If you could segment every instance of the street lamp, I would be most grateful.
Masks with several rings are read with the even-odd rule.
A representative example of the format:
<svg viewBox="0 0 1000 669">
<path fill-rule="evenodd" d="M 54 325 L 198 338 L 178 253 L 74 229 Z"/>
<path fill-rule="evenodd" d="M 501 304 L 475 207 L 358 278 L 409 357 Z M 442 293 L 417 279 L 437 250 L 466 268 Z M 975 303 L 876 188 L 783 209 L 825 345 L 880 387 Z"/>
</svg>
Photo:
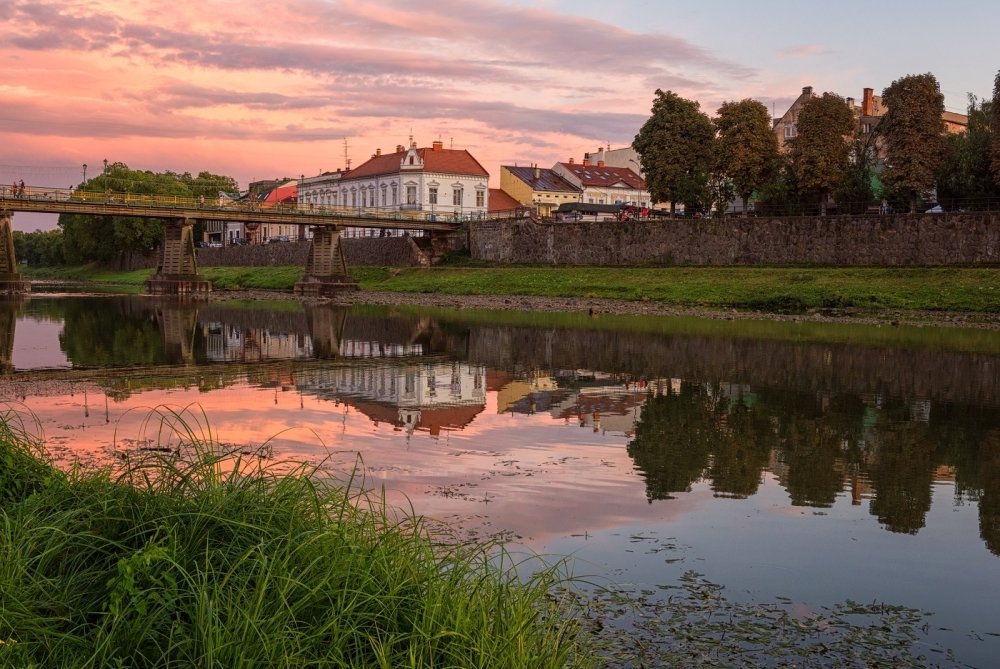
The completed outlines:
<svg viewBox="0 0 1000 669">
<path fill-rule="evenodd" d="M 107 158 L 103 159 L 104 171 L 105 176 L 107 172 L 108 160 Z"/>
<path fill-rule="evenodd" d="M 87 165 L 85 162 L 82 166 L 83 172 L 83 180 L 85 184 L 86 182 Z"/>
</svg>

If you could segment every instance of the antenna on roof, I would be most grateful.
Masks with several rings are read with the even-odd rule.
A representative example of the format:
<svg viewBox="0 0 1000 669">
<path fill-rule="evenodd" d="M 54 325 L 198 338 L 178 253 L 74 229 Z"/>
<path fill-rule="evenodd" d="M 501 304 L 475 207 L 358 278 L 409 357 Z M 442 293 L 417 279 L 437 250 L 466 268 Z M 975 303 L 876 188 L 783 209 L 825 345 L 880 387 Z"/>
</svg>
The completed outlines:
<svg viewBox="0 0 1000 669">
<path fill-rule="evenodd" d="M 345 161 L 346 169 L 350 169 L 351 160 L 349 156 L 348 150 L 349 146 L 345 136 L 343 140 L 344 148 L 344 157 Z"/>
<path fill-rule="evenodd" d="M 450 141 L 449 148 L 452 149 L 453 149 L 453 137 L 450 137 Z"/>
</svg>

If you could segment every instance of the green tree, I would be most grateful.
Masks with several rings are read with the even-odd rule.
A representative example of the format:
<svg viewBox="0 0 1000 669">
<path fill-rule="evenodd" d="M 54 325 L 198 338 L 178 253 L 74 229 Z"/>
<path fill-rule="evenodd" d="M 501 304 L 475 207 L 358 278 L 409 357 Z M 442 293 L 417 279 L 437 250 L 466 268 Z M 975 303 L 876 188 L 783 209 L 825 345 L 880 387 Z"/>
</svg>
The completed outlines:
<svg viewBox="0 0 1000 669">
<path fill-rule="evenodd" d="M 675 212 L 676 202 L 683 202 L 686 207 L 701 208 L 711 199 L 708 183 L 712 168 L 715 134 L 712 122 L 700 109 L 698 103 L 682 98 L 672 92 L 656 89 L 651 115 L 634 139 L 633 146 L 638 153 L 649 191 L 654 202 L 670 202 L 671 214 Z"/>
<path fill-rule="evenodd" d="M 1000 71 L 998 71 L 995 80 L 991 109 L 992 113 L 991 133 L 992 137 L 991 142 L 991 168 L 995 184 L 1000 188 Z"/>
<path fill-rule="evenodd" d="M 848 171 L 850 146 L 847 139 L 854 129 L 854 117 L 843 98 L 832 93 L 825 93 L 821 96 L 810 99 L 803 106 L 798 119 L 798 135 L 791 143 L 791 159 L 800 187 L 818 193 L 821 215 L 825 215 L 829 194 L 842 183 Z"/>
<path fill-rule="evenodd" d="M 62 214 L 59 219 L 59 225 L 63 232 L 63 248 L 66 261 L 72 265 L 91 261 L 109 263 L 124 259 L 133 254 L 150 255 L 160 244 L 164 233 L 161 220 L 128 216 L 95 216 Z M 174 196 L 178 199 L 195 199 L 199 196 L 214 200 L 222 190 L 233 194 L 239 191 L 233 178 L 202 172 L 196 178 L 187 173 L 181 174 L 131 170 L 123 163 L 117 162 L 110 165 L 99 175 L 87 181 L 80 189 L 97 197 L 132 195 Z"/>
<path fill-rule="evenodd" d="M 985 208 L 992 199 L 1000 196 L 1000 189 L 994 181 L 990 167 L 992 103 L 988 101 L 979 102 L 971 93 L 969 97 L 968 116 L 969 120 L 966 132 L 946 135 L 943 160 L 936 177 L 938 200 L 946 209 L 966 208 L 971 209 Z"/>
<path fill-rule="evenodd" d="M 876 195 L 872 186 L 874 167 L 876 158 L 875 133 L 866 132 L 859 125 L 849 148 L 849 163 L 843 180 L 834 193 L 840 213 L 863 214 Z"/>
<path fill-rule="evenodd" d="M 714 123 L 718 133 L 717 156 L 717 169 L 731 181 L 736 193 L 743 201 L 743 212 L 745 217 L 749 198 L 754 191 L 764 186 L 778 168 L 778 146 L 767 108 L 757 100 L 745 99 L 738 102 L 725 102 L 718 110 Z"/>
<path fill-rule="evenodd" d="M 928 73 L 920 75 L 909 75 L 895 81 L 883 91 L 883 101 L 889 109 L 879 124 L 878 129 L 885 141 L 886 159 L 885 180 L 889 186 L 908 199 L 910 212 L 916 212 L 918 195 L 934 186 L 934 178 L 942 161 L 945 149 L 945 139 L 942 115 L 944 111 L 944 97 L 933 74 Z"/>
<path fill-rule="evenodd" d="M 41 231 L 37 230 L 30 233 L 18 231 L 13 231 L 13 237 L 16 258 L 31 265 L 46 266 L 64 265 L 62 234 L 60 230 Z"/>
</svg>

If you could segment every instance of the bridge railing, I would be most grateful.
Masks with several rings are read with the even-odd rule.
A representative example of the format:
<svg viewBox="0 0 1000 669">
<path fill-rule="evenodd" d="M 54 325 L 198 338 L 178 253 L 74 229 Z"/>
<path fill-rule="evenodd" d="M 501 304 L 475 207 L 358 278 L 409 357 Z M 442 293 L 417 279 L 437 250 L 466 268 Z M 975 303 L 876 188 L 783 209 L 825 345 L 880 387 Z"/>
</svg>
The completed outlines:
<svg viewBox="0 0 1000 669">
<path fill-rule="evenodd" d="M 204 212 L 269 212 L 321 217 L 333 216 L 358 219 L 358 225 L 363 227 L 366 219 L 372 222 L 398 221 L 405 222 L 456 224 L 472 220 L 505 219 L 531 216 L 531 208 L 523 207 L 506 211 L 460 213 L 412 208 L 384 207 L 353 207 L 308 203 L 270 202 L 245 199 L 233 200 L 221 197 L 210 199 L 170 195 L 152 195 L 123 192 L 11 185 L 1 185 L 0 190 L 0 201 L 26 201 L 80 203 L 114 205 L 138 208 L 163 208 L 189 211 L 196 210 Z"/>
</svg>

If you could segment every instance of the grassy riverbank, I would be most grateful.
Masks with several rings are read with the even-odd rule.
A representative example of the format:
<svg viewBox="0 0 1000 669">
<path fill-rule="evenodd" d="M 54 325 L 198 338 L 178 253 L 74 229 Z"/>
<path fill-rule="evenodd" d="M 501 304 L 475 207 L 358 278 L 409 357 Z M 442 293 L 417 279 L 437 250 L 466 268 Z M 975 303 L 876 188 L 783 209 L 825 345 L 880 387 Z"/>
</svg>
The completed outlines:
<svg viewBox="0 0 1000 669">
<path fill-rule="evenodd" d="M 447 547 L 431 540 L 418 521 L 393 522 L 380 499 L 357 499 L 356 491 L 322 483 L 317 471 L 302 466 L 284 473 L 256 466 L 256 459 L 217 458 L 213 444 L 193 444 L 193 462 L 162 459 L 127 468 L 124 474 L 63 472 L 53 468 L 8 417 L 0 425 L 0 666 L 77 667 L 138 666 L 538 667 L 587 666 L 574 650 L 578 626 L 550 600 L 562 572 L 546 569 L 527 580 L 496 566 L 497 546 Z"/>
<path fill-rule="evenodd" d="M 585 297 L 658 302 L 687 307 L 755 310 L 790 313 L 826 308 L 1000 313 L 1000 268 L 906 268 L 734 267 L 612 268 L 483 267 L 447 267 L 398 269 L 355 267 L 350 271 L 364 290 L 462 295 L 520 295 L 542 297 Z M 204 267 L 201 272 L 221 289 L 291 290 L 303 271 L 297 267 Z M 28 277 L 95 281 L 138 290 L 152 271 L 148 270 L 114 273 L 92 267 L 48 269 L 32 268 Z"/>
</svg>

